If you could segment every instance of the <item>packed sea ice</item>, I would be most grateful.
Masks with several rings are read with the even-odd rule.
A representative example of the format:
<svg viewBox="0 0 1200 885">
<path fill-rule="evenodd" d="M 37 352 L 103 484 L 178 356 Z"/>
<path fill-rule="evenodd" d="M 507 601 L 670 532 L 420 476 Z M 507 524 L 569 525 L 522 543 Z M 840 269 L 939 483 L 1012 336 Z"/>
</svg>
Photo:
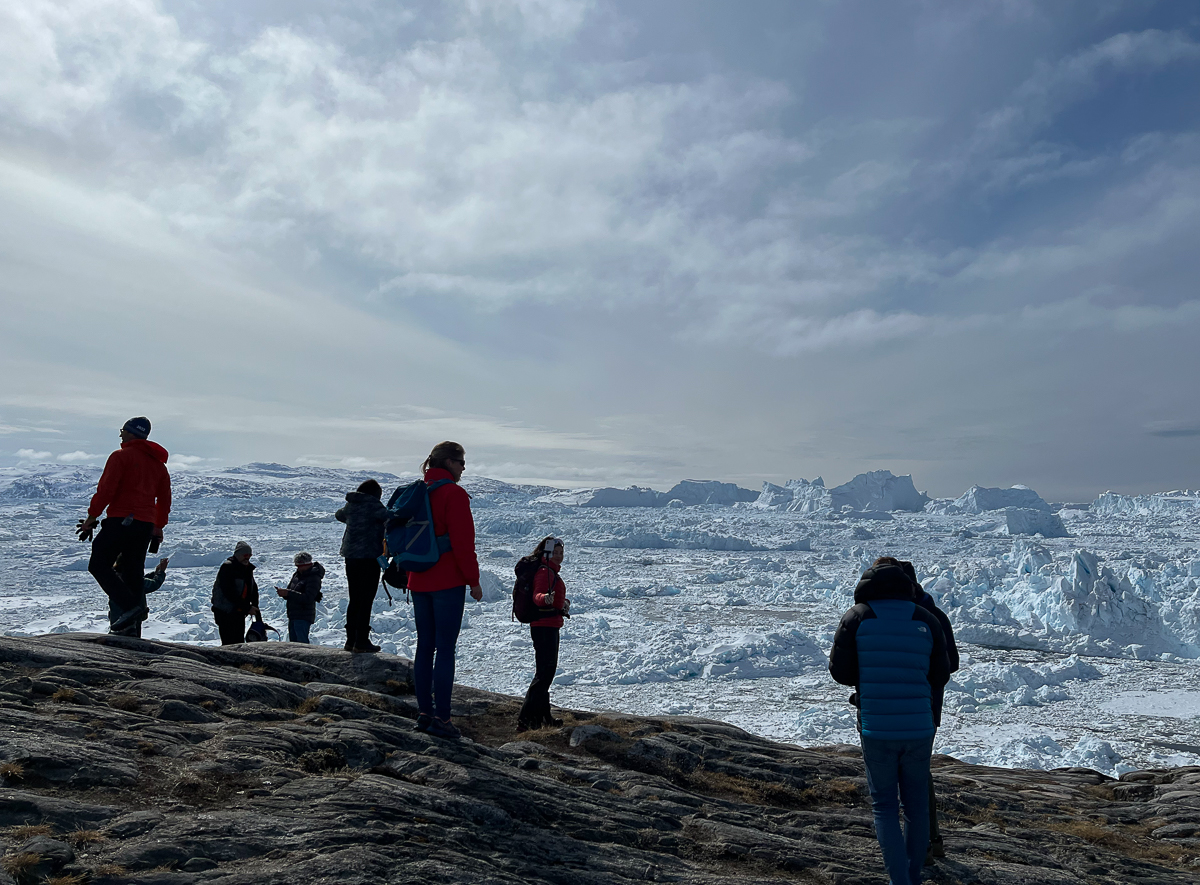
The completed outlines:
<svg viewBox="0 0 1200 885">
<path fill-rule="evenodd" d="M 565 706 L 647 713 L 685 713 L 722 719 L 771 737 L 810 745 L 855 741 L 854 710 L 824 668 L 833 633 L 862 570 L 879 554 L 913 560 L 920 580 L 954 622 L 964 664 L 948 687 L 936 749 L 971 762 L 1042 768 L 1079 764 L 1110 773 L 1141 767 L 1200 763 L 1200 494 L 1186 490 L 1133 498 L 1107 493 L 1091 504 L 1051 505 L 1030 489 L 969 489 L 956 499 L 928 500 L 909 478 L 875 470 L 828 490 L 820 479 L 766 485 L 758 494 L 726 483 L 686 481 L 669 490 L 558 490 L 466 477 L 477 524 L 484 600 L 468 604 L 459 646 L 457 681 L 519 695 L 533 674 L 528 629 L 509 618 L 513 563 L 549 533 L 566 539 L 564 575 L 572 601 L 552 700 Z M 175 504 L 162 553 L 172 559 L 165 587 L 151 597 L 146 637 L 215 645 L 209 599 L 216 568 L 242 538 L 253 544 L 266 620 L 286 633 L 283 604 L 269 588 L 288 581 L 293 553 L 307 549 L 330 570 L 312 640 L 339 648 L 344 641 L 345 580 L 337 552 L 343 528 L 331 514 L 367 473 L 254 463 L 222 471 L 175 470 Z M 0 631 L 13 635 L 106 630 L 105 599 L 86 571 L 88 549 L 71 535 L 99 476 L 95 468 L 42 466 L 0 470 Z M 380 593 L 371 620 L 385 651 L 411 656 L 415 640 L 410 607 L 394 590 L 392 604 Z M 387 488 L 403 479 L 376 475 Z"/>
</svg>

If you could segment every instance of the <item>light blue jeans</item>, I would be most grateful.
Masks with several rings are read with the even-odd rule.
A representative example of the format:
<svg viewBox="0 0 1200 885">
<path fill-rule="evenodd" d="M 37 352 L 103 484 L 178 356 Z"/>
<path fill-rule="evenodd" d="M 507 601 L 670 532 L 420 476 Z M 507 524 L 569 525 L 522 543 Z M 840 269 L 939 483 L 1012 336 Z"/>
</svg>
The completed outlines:
<svg viewBox="0 0 1200 885">
<path fill-rule="evenodd" d="M 930 762 L 934 737 L 909 740 L 883 740 L 861 737 L 861 741 L 869 789 L 872 801 L 876 834 L 890 880 L 890 885 L 920 885 L 929 840 L 929 786 Z M 903 805 L 904 829 L 902 834 L 899 818 L 900 805 Z"/>
<path fill-rule="evenodd" d="M 288 625 L 289 641 L 299 643 L 310 644 L 310 635 L 311 622 L 305 620 L 293 619 L 289 619 Z"/>
</svg>

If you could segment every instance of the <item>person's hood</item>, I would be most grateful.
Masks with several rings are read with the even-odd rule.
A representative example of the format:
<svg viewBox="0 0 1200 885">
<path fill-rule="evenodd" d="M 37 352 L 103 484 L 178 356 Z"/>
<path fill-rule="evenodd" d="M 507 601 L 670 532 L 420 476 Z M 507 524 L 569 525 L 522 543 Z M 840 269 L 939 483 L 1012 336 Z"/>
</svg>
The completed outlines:
<svg viewBox="0 0 1200 885">
<path fill-rule="evenodd" d="M 252 570 L 256 569 L 256 564 L 249 562 L 244 565 L 237 560 L 236 556 L 230 556 L 226 561 L 239 567 L 243 567 Z"/>
<path fill-rule="evenodd" d="M 373 502 L 377 502 L 381 503 L 381 499 L 371 494 L 354 491 L 345 494 L 346 501 L 351 504 L 360 504 Z"/>
<path fill-rule="evenodd" d="M 314 561 L 313 565 L 309 572 L 309 574 L 318 578 L 324 578 L 326 571 L 322 564 Z"/>
<path fill-rule="evenodd" d="M 864 572 L 855 589 L 854 600 L 855 604 L 883 599 L 896 599 L 910 601 L 914 601 L 915 584 L 899 566 L 884 565 L 870 568 Z"/>
<path fill-rule="evenodd" d="M 167 450 L 157 443 L 149 440 L 141 439 L 134 439 L 126 441 L 121 444 L 121 448 L 127 448 L 142 452 L 144 454 L 162 463 L 167 463 L 169 456 Z"/>
</svg>

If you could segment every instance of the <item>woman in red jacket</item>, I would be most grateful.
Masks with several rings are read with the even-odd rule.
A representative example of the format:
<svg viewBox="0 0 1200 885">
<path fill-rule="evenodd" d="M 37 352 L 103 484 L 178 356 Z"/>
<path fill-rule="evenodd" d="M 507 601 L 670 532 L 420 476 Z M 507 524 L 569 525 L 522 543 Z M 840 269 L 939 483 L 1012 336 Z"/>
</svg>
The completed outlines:
<svg viewBox="0 0 1200 885">
<path fill-rule="evenodd" d="M 569 611 L 570 603 L 565 594 L 565 585 L 559 575 L 565 548 L 561 539 L 551 536 L 541 540 L 531 557 L 541 563 L 533 579 L 533 603 L 547 614 L 529 624 L 535 652 L 535 676 L 528 689 L 518 717 L 517 731 L 521 732 L 549 725 L 561 725 L 563 720 L 553 718 L 551 712 L 549 690 L 557 670 L 559 650 L 559 632 L 563 624 L 563 614 Z"/>
<path fill-rule="evenodd" d="M 475 546 L 475 531 L 468 493 L 457 484 L 465 469 L 465 451 L 457 442 L 444 441 L 435 446 L 423 466 L 426 485 L 444 479 L 452 480 L 429 493 L 436 536 L 449 535 L 451 548 L 441 555 L 437 563 L 425 572 L 409 572 L 408 587 L 412 594 L 417 641 L 413 672 L 414 686 L 419 712 L 416 728 L 444 738 L 459 738 L 459 732 L 451 723 L 451 696 L 454 678 L 456 641 L 460 632 L 467 586 L 476 602 L 483 598 Z"/>
</svg>

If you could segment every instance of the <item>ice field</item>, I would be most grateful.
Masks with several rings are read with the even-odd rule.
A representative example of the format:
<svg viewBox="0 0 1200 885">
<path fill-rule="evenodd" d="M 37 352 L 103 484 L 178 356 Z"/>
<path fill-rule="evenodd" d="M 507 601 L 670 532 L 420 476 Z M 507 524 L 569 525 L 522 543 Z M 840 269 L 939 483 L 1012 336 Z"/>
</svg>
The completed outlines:
<svg viewBox="0 0 1200 885">
<path fill-rule="evenodd" d="M 463 477 L 473 501 L 486 599 L 468 606 L 459 648 L 457 681 L 512 694 L 523 693 L 534 663 L 526 627 L 509 620 L 512 564 L 548 533 L 566 539 L 563 574 L 572 603 L 552 700 L 577 708 L 696 714 L 730 721 L 757 733 L 806 745 L 855 741 L 853 710 L 824 670 L 829 644 L 861 571 L 879 554 L 912 559 L 923 583 L 954 623 L 964 663 L 950 684 L 936 750 L 964 760 L 1038 769 L 1079 764 L 1109 772 L 1200 762 L 1200 493 L 1183 491 L 1131 498 L 1108 493 L 1087 504 L 1050 505 L 1030 489 L 970 489 L 957 499 L 928 500 L 907 478 L 877 470 L 834 488 L 807 479 L 751 491 L 720 483 L 683 482 L 671 490 L 558 490 Z M 282 602 L 270 588 L 288 581 L 293 553 L 306 548 L 330 570 L 312 640 L 339 648 L 344 642 L 345 581 L 338 550 L 343 527 L 331 515 L 366 473 L 260 464 L 219 471 L 173 470 L 175 502 L 162 553 L 172 559 L 164 589 L 151 596 L 146 637 L 216 645 L 209 600 L 216 569 L 242 538 L 253 544 L 265 618 L 287 635 Z M 0 632 L 15 635 L 106 630 L 106 599 L 86 571 L 88 548 L 71 534 L 100 476 L 97 468 L 48 466 L 0 469 Z M 385 650 L 411 656 L 415 638 L 408 604 L 394 591 L 394 606 L 380 593 L 371 622 Z M 375 474 L 389 492 L 399 479 Z"/>
</svg>

